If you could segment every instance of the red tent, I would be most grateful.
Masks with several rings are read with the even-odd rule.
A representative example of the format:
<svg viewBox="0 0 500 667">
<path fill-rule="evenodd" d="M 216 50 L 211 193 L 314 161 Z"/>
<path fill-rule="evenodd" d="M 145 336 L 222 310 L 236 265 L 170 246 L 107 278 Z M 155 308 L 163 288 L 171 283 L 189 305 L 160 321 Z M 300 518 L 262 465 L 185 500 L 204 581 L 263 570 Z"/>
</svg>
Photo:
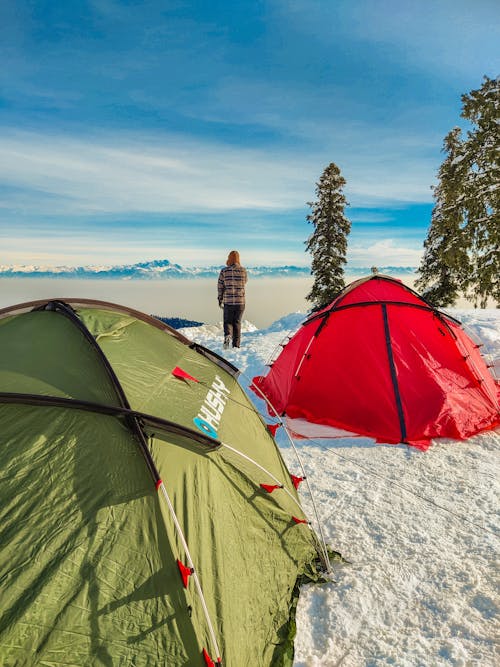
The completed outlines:
<svg viewBox="0 0 500 667">
<path fill-rule="evenodd" d="M 492 377 L 478 347 L 464 331 L 458 321 L 433 308 L 417 294 L 397 279 L 376 275 L 352 283 L 327 307 L 309 316 L 285 346 L 266 376 L 254 378 L 255 385 L 267 398 L 279 414 L 294 418 L 302 418 L 317 424 L 325 424 L 389 443 L 405 442 L 426 450 L 434 437 L 464 438 L 500 425 L 500 384 Z"/>
</svg>

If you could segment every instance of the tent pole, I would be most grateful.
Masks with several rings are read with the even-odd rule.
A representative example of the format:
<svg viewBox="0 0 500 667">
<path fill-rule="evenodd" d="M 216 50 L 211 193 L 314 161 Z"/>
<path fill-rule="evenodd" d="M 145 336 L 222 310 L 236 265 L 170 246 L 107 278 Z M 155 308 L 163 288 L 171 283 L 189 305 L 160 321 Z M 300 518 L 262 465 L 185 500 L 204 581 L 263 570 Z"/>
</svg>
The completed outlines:
<svg viewBox="0 0 500 667">
<path fill-rule="evenodd" d="M 212 623 L 196 568 L 192 559 L 188 545 L 168 493 L 162 480 L 159 480 L 158 488 L 161 492 L 166 503 L 180 539 L 192 573 L 196 588 L 204 613 L 214 650 L 219 661 L 221 655 L 215 634 L 214 628 Z"/>
</svg>

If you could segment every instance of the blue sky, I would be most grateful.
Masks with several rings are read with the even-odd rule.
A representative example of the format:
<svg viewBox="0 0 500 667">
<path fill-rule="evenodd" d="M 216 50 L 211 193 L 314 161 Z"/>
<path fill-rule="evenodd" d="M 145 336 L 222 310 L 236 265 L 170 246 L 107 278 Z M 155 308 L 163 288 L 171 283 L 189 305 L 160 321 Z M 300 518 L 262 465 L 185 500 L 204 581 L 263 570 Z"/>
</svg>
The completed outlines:
<svg viewBox="0 0 500 667">
<path fill-rule="evenodd" d="M 35 264 L 49 265 L 118 264 L 165 258 L 187 266 L 223 263 L 229 249 L 238 248 L 245 264 L 309 264 L 304 244 L 312 228 L 305 220 L 318 178 L 330 161 L 338 164 L 347 182 L 345 193 L 350 205 L 345 211 L 352 222 L 348 256 L 350 266 L 418 265 L 432 210 L 432 187 L 442 158 L 442 139 L 453 126 L 462 125 L 460 95 L 481 86 L 483 75 L 498 76 L 500 7 L 496 0 L 288 0 L 208 1 L 17 0 L 0 4 L 0 265 Z"/>
</svg>

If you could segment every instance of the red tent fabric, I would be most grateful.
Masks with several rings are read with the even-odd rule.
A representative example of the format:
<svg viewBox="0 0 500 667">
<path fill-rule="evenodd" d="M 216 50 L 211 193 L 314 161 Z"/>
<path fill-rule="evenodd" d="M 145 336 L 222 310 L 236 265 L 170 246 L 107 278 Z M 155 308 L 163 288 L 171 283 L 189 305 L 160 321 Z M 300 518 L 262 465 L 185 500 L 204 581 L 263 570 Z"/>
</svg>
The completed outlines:
<svg viewBox="0 0 500 667">
<path fill-rule="evenodd" d="M 326 308 L 310 316 L 285 346 L 266 377 L 254 377 L 254 384 L 267 398 L 279 414 L 332 426 L 389 443 L 405 442 L 426 450 L 434 437 L 464 438 L 500 425 L 500 386 L 491 374 L 477 346 L 465 332 L 458 321 L 436 310 L 400 281 L 386 276 L 376 275 L 352 283 Z"/>
</svg>

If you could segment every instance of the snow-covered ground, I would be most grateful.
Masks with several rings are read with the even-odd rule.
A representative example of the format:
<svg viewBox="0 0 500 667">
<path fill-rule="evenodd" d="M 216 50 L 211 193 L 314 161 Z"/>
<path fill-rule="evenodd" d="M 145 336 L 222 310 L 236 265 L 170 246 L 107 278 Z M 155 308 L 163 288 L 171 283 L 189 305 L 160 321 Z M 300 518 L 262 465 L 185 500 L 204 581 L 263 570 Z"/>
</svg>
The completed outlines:
<svg viewBox="0 0 500 667">
<path fill-rule="evenodd" d="M 326 542 L 349 562 L 334 565 L 334 582 L 304 587 L 298 607 L 295 667 L 368 667 L 387 665 L 402 667 L 493 667 L 499 665 L 499 548 L 498 519 L 500 430 L 461 441 L 436 441 L 426 453 L 404 445 L 381 445 L 364 438 L 299 440 L 295 444 L 312 489 Z M 226 357 L 242 371 L 241 383 L 247 387 L 252 377 L 267 372 L 265 365 L 286 335 L 295 329 L 304 318 L 304 313 L 292 313 L 262 331 L 245 321 L 241 350 L 222 350 L 221 324 L 184 329 L 185 335 Z M 500 310 L 453 310 L 449 312 L 459 319 L 481 340 L 497 365 L 500 360 Z M 301 473 L 293 448 L 280 428 L 276 437 L 292 473 Z M 306 510 L 314 523 L 313 506 L 303 483 L 300 488 Z M 249 392 L 261 412 L 265 414 L 265 405 Z"/>
</svg>

